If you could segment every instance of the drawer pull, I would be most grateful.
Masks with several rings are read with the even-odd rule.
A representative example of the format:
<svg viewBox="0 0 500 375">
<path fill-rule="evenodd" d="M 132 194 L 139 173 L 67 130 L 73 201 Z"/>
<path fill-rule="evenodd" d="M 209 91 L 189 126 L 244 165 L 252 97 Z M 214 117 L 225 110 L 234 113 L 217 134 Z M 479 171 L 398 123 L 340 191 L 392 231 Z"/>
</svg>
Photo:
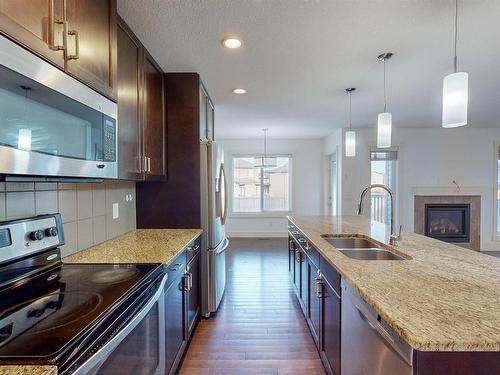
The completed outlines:
<svg viewBox="0 0 500 375">
<path fill-rule="evenodd" d="M 170 269 L 172 271 L 176 271 L 180 270 L 183 266 L 183 264 L 181 263 L 177 263 L 173 265 Z"/>
</svg>

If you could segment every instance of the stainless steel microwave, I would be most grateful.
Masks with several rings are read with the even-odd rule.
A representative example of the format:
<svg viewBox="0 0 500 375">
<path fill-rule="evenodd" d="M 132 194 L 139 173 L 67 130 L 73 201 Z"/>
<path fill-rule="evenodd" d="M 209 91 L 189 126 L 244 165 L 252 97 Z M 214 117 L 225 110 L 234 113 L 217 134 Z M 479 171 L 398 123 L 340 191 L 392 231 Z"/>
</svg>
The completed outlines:
<svg viewBox="0 0 500 375">
<path fill-rule="evenodd" d="M 6 38 L 0 35 L 0 174 L 6 176 L 21 176 L 71 178 L 117 178 L 117 104 L 99 94 L 82 83 Z"/>
</svg>

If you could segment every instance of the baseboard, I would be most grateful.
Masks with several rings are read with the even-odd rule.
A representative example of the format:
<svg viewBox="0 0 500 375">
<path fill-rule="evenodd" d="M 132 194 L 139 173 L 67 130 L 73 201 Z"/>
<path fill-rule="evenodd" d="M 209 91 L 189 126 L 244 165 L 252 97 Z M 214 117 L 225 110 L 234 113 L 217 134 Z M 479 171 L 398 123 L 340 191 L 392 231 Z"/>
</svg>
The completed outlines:
<svg viewBox="0 0 500 375">
<path fill-rule="evenodd" d="M 287 238 L 287 233 L 285 232 L 279 231 L 281 232 L 226 232 L 227 237 L 230 238 Z"/>
</svg>

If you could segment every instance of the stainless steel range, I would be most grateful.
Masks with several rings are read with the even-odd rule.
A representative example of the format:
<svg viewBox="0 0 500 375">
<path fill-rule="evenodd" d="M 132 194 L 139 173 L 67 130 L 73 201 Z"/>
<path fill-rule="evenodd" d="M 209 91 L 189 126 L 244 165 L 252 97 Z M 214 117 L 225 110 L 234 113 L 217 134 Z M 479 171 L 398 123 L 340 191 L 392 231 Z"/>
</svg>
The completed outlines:
<svg viewBox="0 0 500 375">
<path fill-rule="evenodd" d="M 0 223 L 0 364 L 51 364 L 57 366 L 59 374 L 165 374 L 165 319 L 163 287 L 167 277 L 160 264 L 62 264 L 59 246 L 65 243 L 60 215 L 45 215 L 37 217 Z"/>
</svg>

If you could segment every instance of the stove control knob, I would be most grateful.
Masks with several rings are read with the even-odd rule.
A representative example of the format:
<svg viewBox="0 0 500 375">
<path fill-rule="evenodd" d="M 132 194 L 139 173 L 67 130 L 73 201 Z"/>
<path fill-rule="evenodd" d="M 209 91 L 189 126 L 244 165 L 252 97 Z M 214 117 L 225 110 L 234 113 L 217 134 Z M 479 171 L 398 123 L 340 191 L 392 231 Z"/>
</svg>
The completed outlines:
<svg viewBox="0 0 500 375">
<path fill-rule="evenodd" d="M 48 228 L 45 231 L 45 235 L 48 237 L 56 237 L 58 234 L 58 230 L 56 226 Z"/>
<path fill-rule="evenodd" d="M 41 230 L 34 230 L 36 231 L 32 231 L 29 235 L 29 238 L 34 241 L 41 240 L 44 238 L 44 232 Z"/>
</svg>

